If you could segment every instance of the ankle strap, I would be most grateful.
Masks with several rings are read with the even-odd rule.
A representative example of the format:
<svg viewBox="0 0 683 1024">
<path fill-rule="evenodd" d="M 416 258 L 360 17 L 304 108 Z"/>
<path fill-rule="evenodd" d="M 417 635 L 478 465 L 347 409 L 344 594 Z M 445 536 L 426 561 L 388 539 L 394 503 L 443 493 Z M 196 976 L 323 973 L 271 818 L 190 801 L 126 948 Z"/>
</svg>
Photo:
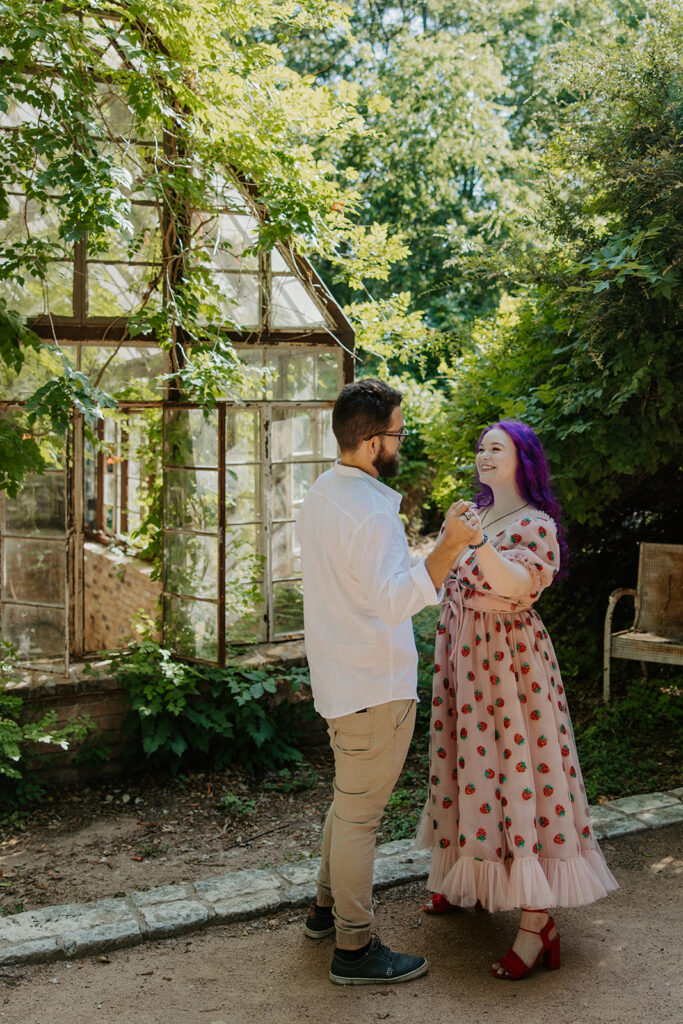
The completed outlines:
<svg viewBox="0 0 683 1024">
<path fill-rule="evenodd" d="M 551 915 L 548 915 L 548 919 L 541 929 L 537 931 L 530 929 L 525 928 L 520 925 L 518 929 L 532 934 L 541 935 L 545 932 L 550 930 L 550 928 L 554 926 L 554 921 Z"/>
</svg>

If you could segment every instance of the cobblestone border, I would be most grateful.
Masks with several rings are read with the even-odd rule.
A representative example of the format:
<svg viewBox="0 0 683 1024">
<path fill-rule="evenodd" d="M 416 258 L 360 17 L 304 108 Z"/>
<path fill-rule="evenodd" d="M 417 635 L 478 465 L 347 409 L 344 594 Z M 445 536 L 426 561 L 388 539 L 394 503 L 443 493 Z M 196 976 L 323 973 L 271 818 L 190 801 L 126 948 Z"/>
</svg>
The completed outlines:
<svg viewBox="0 0 683 1024">
<path fill-rule="evenodd" d="M 0 967 L 76 958 L 183 933 L 207 926 L 251 918 L 283 908 L 305 905 L 315 897 L 318 858 L 283 865 L 271 870 L 241 870 L 191 883 L 153 888 L 121 898 L 111 898 L 84 904 L 66 904 L 21 913 L 0 920 Z M 637 795 L 590 808 L 597 839 L 604 839 L 683 821 L 683 787 L 672 791 Z M 430 852 L 413 850 L 409 839 L 381 845 L 376 852 L 374 884 L 379 889 L 428 876 Z"/>
</svg>

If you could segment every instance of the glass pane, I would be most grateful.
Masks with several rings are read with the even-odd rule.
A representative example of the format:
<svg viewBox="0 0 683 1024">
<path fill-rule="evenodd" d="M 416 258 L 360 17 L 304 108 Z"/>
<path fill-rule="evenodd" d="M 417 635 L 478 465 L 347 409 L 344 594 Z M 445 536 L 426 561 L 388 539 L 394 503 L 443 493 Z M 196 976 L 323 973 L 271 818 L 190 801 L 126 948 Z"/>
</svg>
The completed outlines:
<svg viewBox="0 0 683 1024">
<path fill-rule="evenodd" d="M 212 602 L 199 602 L 166 596 L 164 600 L 164 641 L 182 656 L 216 662 L 218 657 L 217 634 L 217 605 Z"/>
<path fill-rule="evenodd" d="M 160 222 L 158 208 L 145 204 L 131 203 L 130 220 L 133 234 L 127 235 L 119 231 L 110 230 L 107 234 L 107 246 L 105 250 L 91 253 L 93 258 L 131 262 L 160 263 L 162 254 Z"/>
<path fill-rule="evenodd" d="M 261 528 L 255 524 L 225 529 L 225 540 L 226 593 L 231 591 L 233 586 L 262 579 L 263 575 L 264 560 L 261 545 Z"/>
<path fill-rule="evenodd" d="M 81 368 L 93 384 L 99 379 L 99 386 L 113 396 L 120 399 L 160 400 L 163 396 L 163 384 L 158 378 L 164 373 L 164 358 L 162 350 L 154 346 L 90 346 L 84 345 L 81 350 Z"/>
<path fill-rule="evenodd" d="M 273 579 L 282 579 L 301 575 L 301 566 L 300 547 L 295 532 L 295 524 L 291 522 L 274 524 L 272 534 L 272 571 Z"/>
<path fill-rule="evenodd" d="M 207 301 L 202 308 L 202 315 L 207 322 L 231 323 L 240 328 L 257 327 L 260 322 L 259 280 L 257 275 L 245 273 L 229 273 L 214 271 L 210 276 L 215 293 L 212 297 L 212 301 Z"/>
<path fill-rule="evenodd" d="M 113 86 L 108 83 L 98 83 L 97 88 L 100 114 L 110 135 L 129 136 L 134 128 L 135 121 L 133 112 L 115 91 Z"/>
<path fill-rule="evenodd" d="M 271 269 L 273 273 L 284 273 L 291 274 L 291 269 L 281 253 L 276 247 L 271 253 Z"/>
<path fill-rule="evenodd" d="M 272 375 L 264 369 L 264 349 L 250 346 L 249 348 L 235 348 L 241 363 L 246 365 L 251 370 L 247 374 L 247 379 L 242 387 L 240 398 L 244 400 L 264 400 L 268 394 L 269 383 L 272 379 Z"/>
<path fill-rule="evenodd" d="M 212 409 L 206 416 L 200 409 L 167 409 L 165 413 L 165 464 L 169 466 L 201 466 L 218 468 L 218 412 Z"/>
<path fill-rule="evenodd" d="M 97 530 L 97 502 L 98 480 L 98 462 L 97 453 L 93 444 L 86 439 L 84 443 L 84 526 L 90 530 Z"/>
<path fill-rule="evenodd" d="M 271 396 L 277 400 L 306 400 L 315 398 L 314 381 L 315 355 L 311 352 L 279 352 L 272 349 L 266 349 L 266 362 L 276 370 L 277 376 L 271 387 Z"/>
<path fill-rule="evenodd" d="M 272 425 L 272 457 L 274 462 L 307 458 L 337 458 L 337 444 L 332 429 L 332 409 L 278 409 L 274 411 Z"/>
<path fill-rule="evenodd" d="M 210 537 L 189 533 L 164 533 L 164 590 L 168 592 L 208 598 L 215 598 L 217 594 L 218 541 L 216 537 Z"/>
<path fill-rule="evenodd" d="M 206 191 L 213 200 L 208 204 L 212 208 L 220 208 L 231 209 L 235 212 L 247 214 L 251 209 L 251 203 L 240 191 L 236 184 L 216 170 L 205 183 Z"/>
<path fill-rule="evenodd" d="M 46 536 L 65 537 L 65 481 L 64 474 L 60 472 L 48 472 L 42 475 L 31 474 L 25 480 L 21 490 L 16 498 L 5 497 L 5 532 L 19 534 L 41 534 Z"/>
<path fill-rule="evenodd" d="M 259 461 L 260 456 L 260 448 L 259 427 L 260 415 L 258 410 L 254 409 L 247 410 L 226 410 L 225 424 L 226 436 L 226 463 L 230 464 Z"/>
<path fill-rule="evenodd" d="M 25 540 L 6 538 L 3 541 L 3 569 L 2 592 L 4 600 L 62 605 L 65 603 L 65 551 L 64 544 L 60 542 L 51 542 L 42 538 L 33 538 Z"/>
<path fill-rule="evenodd" d="M 26 316 L 48 315 L 66 317 L 73 317 L 73 284 L 74 270 L 72 262 L 48 264 L 46 281 L 27 276 L 21 285 L 15 277 L 2 281 L 2 293 L 8 307 Z"/>
<path fill-rule="evenodd" d="M 8 195 L 9 217 L 0 224 L 0 242 L 16 242 L 29 237 L 42 240 L 59 242 L 59 218 L 55 209 L 52 205 L 43 211 L 38 202 L 23 195 Z"/>
<path fill-rule="evenodd" d="M 226 530 L 226 582 L 225 599 L 228 640 L 233 643 L 241 641 L 253 642 L 265 637 L 265 604 L 263 592 L 263 580 L 264 558 L 259 554 L 261 535 L 259 526 L 244 526 Z"/>
<path fill-rule="evenodd" d="M 165 525 L 170 528 L 188 529 L 212 532 L 218 528 L 218 470 L 167 470 L 164 475 L 164 517 Z"/>
<path fill-rule="evenodd" d="M 341 351 L 331 353 L 317 353 L 317 377 L 316 398 L 323 399 L 335 400 L 340 389 L 340 379 Z"/>
<path fill-rule="evenodd" d="M 121 451 L 121 426 L 119 422 L 108 418 L 104 423 L 104 435 L 103 442 L 105 447 L 104 454 L 103 493 L 104 517 L 104 529 L 110 533 L 120 533 L 120 527 L 122 462 L 123 458 Z"/>
<path fill-rule="evenodd" d="M 104 156 L 108 156 L 117 167 L 122 168 L 130 174 L 130 182 L 121 182 L 119 185 L 120 191 L 138 201 L 147 200 L 154 204 L 155 198 L 151 190 L 145 191 L 150 177 L 155 174 L 158 155 L 158 150 L 155 144 L 145 144 L 131 145 L 128 140 L 100 142 L 99 150 Z"/>
<path fill-rule="evenodd" d="M 196 211 L 192 216 L 193 249 L 201 251 L 217 270 L 258 270 L 258 254 L 244 251 L 253 248 L 258 239 L 258 223 L 254 218 L 233 213 L 221 213 L 215 214 L 205 211 Z"/>
<path fill-rule="evenodd" d="M 275 410 L 273 414 L 272 428 L 272 457 L 274 462 L 300 457 L 311 458 L 314 454 L 314 427 L 313 410 Z"/>
<path fill-rule="evenodd" d="M 88 261 L 88 316 L 93 317 L 113 317 L 138 311 L 143 307 L 149 311 L 161 308 L 162 303 L 160 273 L 159 267 L 129 263 L 117 263 L 107 264 Z"/>
<path fill-rule="evenodd" d="M 253 643 L 266 639 L 265 608 L 266 608 L 262 583 L 244 584 L 239 585 L 233 583 L 226 595 L 226 639 L 228 643 Z"/>
<path fill-rule="evenodd" d="M 50 342 L 42 345 L 38 352 L 31 349 L 26 350 L 26 357 L 19 375 L 7 365 L 3 365 L 0 381 L 0 398 L 7 400 L 13 399 L 26 400 L 40 387 L 63 373 L 63 357 L 75 368 L 78 349 L 65 345 L 61 350 Z"/>
<path fill-rule="evenodd" d="M 41 115 L 41 111 L 37 108 L 25 102 L 20 102 L 14 99 L 8 99 L 7 106 L 7 110 L 0 110 L 0 127 L 18 127 L 24 124 L 35 124 L 39 119 Z"/>
<path fill-rule="evenodd" d="M 261 516 L 260 483 L 260 472 L 258 466 L 235 466 L 226 468 L 226 522 L 246 522 L 259 520 Z"/>
<path fill-rule="evenodd" d="M 295 277 L 283 277 L 272 278 L 271 323 L 273 327 L 305 327 L 325 326 L 325 318 L 312 297 L 301 282 Z"/>
<path fill-rule="evenodd" d="M 1 636 L 17 648 L 22 662 L 35 662 L 47 658 L 64 657 L 66 641 L 65 634 L 65 609 L 51 608 L 38 608 L 19 605 L 3 605 L 2 610 Z"/>
<path fill-rule="evenodd" d="M 281 464 L 273 467 L 272 474 L 272 513 L 274 519 L 283 519 L 294 518 L 307 492 L 320 474 L 330 468 L 331 462 L 324 463 L 299 463 Z"/>
<path fill-rule="evenodd" d="M 273 583 L 273 628 L 275 636 L 303 631 L 303 591 L 301 582 Z"/>
<path fill-rule="evenodd" d="M 105 29 L 95 18 L 84 18 L 84 24 L 87 29 L 87 37 L 91 46 L 98 54 L 100 59 L 109 67 L 115 70 L 124 68 L 124 61 L 109 35 L 105 33 Z M 106 29 L 115 32 L 117 27 L 114 23 L 105 22 Z"/>
</svg>

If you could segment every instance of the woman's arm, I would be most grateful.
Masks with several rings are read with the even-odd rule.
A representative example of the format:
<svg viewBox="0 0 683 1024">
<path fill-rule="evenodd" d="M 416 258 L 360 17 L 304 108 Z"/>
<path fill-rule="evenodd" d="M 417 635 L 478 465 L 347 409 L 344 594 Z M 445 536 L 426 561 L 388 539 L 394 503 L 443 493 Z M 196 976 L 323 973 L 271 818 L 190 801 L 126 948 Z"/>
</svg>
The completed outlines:
<svg viewBox="0 0 683 1024">
<path fill-rule="evenodd" d="M 508 559 L 498 552 L 491 543 L 487 542 L 476 550 L 478 561 L 486 580 L 494 591 L 502 596 L 516 598 L 529 594 L 535 589 L 531 572 L 520 562 Z M 479 518 L 475 508 L 470 508 L 471 515 L 470 524 L 476 530 L 475 537 L 470 543 L 477 545 L 483 540 L 483 532 Z"/>
</svg>

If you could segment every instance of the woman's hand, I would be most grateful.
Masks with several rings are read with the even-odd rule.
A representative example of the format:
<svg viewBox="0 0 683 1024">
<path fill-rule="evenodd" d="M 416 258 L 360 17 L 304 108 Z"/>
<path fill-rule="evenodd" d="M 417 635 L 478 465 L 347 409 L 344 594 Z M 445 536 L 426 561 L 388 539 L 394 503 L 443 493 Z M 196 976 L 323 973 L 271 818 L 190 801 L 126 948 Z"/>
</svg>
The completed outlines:
<svg viewBox="0 0 683 1024">
<path fill-rule="evenodd" d="M 447 518 L 452 515 L 463 520 L 472 532 L 468 543 L 477 544 L 483 540 L 483 531 L 477 509 L 471 501 L 459 500 L 451 504 L 445 517 Z M 446 526 L 442 526 L 441 531 L 442 532 Z"/>
<path fill-rule="evenodd" d="M 475 532 L 472 525 L 471 502 L 458 501 L 452 504 L 447 513 L 439 536 L 432 551 L 425 559 L 425 564 L 436 590 L 440 587 L 452 565 L 466 547 L 474 541 Z"/>
<path fill-rule="evenodd" d="M 484 535 L 478 511 L 474 505 L 470 505 L 468 509 L 463 512 L 463 517 L 470 527 L 474 532 L 473 538 L 470 544 L 480 544 L 483 540 Z"/>
</svg>

